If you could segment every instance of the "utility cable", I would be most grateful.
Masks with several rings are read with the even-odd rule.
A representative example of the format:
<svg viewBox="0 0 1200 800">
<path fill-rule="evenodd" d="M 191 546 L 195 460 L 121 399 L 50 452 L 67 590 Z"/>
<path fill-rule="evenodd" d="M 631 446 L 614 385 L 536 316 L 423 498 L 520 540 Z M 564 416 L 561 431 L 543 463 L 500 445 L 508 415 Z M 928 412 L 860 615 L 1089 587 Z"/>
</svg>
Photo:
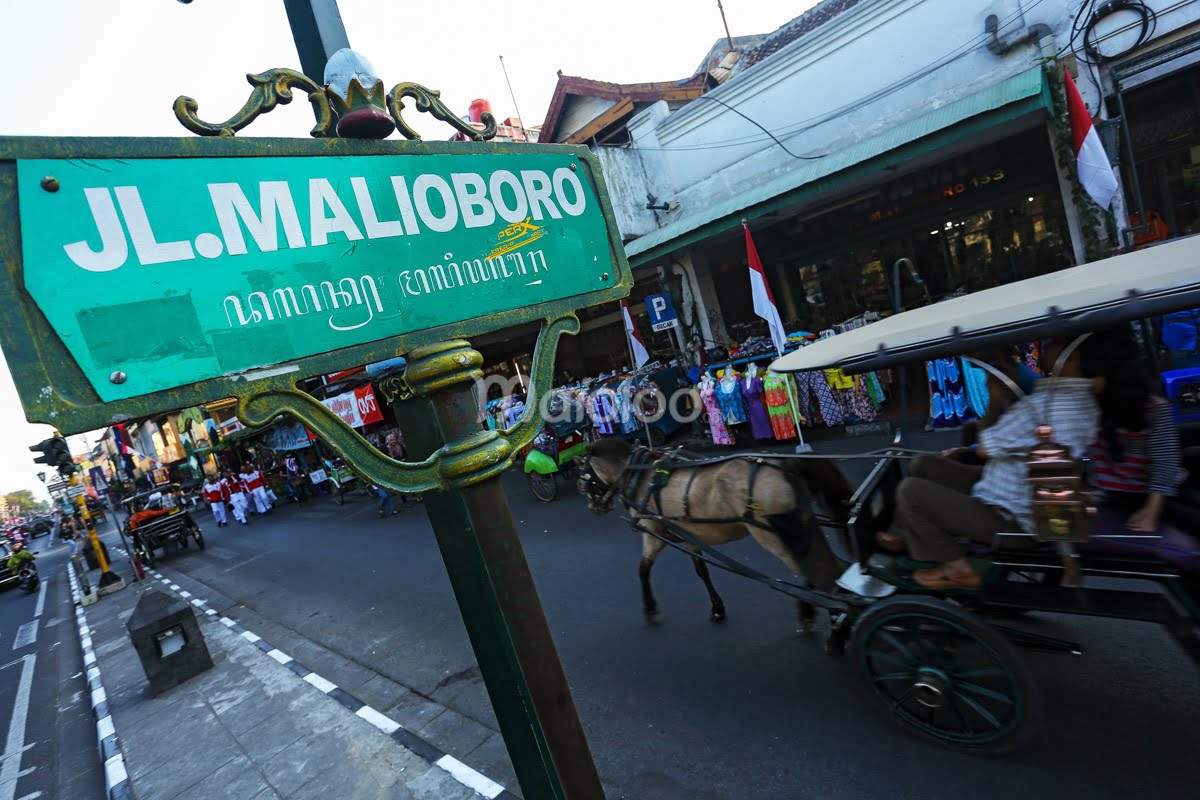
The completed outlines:
<svg viewBox="0 0 1200 800">
<path fill-rule="evenodd" d="M 990 34 L 983 33 L 954 48 L 942 57 L 887 86 L 867 96 L 822 113 L 794 122 L 771 131 L 712 95 L 700 95 L 706 98 L 714 100 L 748 120 L 765 133 L 766 137 L 756 135 L 711 141 L 702 145 L 684 145 L 672 147 L 642 147 L 626 144 L 600 145 L 640 151 L 682 152 L 721 149 L 728 147 L 741 147 L 766 142 L 768 138 L 787 150 L 775 135 L 792 136 L 804 132 L 905 88 L 934 72 L 963 57 L 986 47 L 986 41 Z M 1019 11 L 1010 15 L 1000 23 L 999 30 L 1004 28 L 1023 13 Z M 1045 1 L 1036 0 L 1023 11 L 1028 13 Z M 794 158 L 806 158 L 789 152 Z M 814 159 L 825 156 L 807 157 Z"/>
</svg>

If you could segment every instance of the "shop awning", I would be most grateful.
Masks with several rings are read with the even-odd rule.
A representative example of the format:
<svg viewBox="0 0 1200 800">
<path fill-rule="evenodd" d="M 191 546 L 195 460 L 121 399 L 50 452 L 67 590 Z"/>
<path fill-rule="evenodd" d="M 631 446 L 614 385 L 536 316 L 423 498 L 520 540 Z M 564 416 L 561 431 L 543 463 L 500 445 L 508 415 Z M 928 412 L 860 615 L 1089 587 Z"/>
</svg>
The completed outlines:
<svg viewBox="0 0 1200 800">
<path fill-rule="evenodd" d="M 631 266 L 637 267 L 663 255 L 738 225 L 743 218 L 752 219 L 830 191 L 839 185 L 869 173 L 898 165 L 911 158 L 943 148 L 968 136 L 1030 114 L 1050 110 L 1053 102 L 1042 69 L 1039 65 L 988 88 L 899 124 L 880 134 L 830 154 L 818 160 L 801 162 L 787 174 L 661 228 L 626 245 L 626 253 Z"/>
<path fill-rule="evenodd" d="M 940 357 L 965 354 L 991 347 L 1067 335 L 1189 308 L 1200 307 L 1200 234 L 1084 265 L 1009 284 L 916 309 L 814 343 L 774 361 L 773 370 L 792 372 L 835 367 L 854 373 Z"/>
</svg>

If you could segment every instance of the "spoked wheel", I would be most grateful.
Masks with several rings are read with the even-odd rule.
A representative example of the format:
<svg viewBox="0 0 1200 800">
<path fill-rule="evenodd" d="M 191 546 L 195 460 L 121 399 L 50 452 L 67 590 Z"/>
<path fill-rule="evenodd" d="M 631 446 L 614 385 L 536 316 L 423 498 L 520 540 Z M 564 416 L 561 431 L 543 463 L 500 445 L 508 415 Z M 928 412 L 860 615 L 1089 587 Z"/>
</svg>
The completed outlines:
<svg viewBox="0 0 1200 800">
<path fill-rule="evenodd" d="M 345 493 L 340 487 L 335 493 L 335 500 L 338 505 L 344 505 L 346 501 L 345 500 Z"/>
<path fill-rule="evenodd" d="M 139 559 L 144 566 L 152 568 L 155 562 L 153 557 L 152 550 L 146 546 L 143 540 L 139 539 L 136 544 L 135 548 L 138 555 Z"/>
<path fill-rule="evenodd" d="M 536 498 L 544 502 L 550 502 L 556 499 L 558 492 L 558 483 L 554 473 L 544 475 L 531 470 L 527 475 L 527 480 L 530 490 Z"/>
<path fill-rule="evenodd" d="M 190 534 L 200 550 L 205 549 L 205 542 L 203 534 L 199 526 L 193 521 L 190 524 Z"/>
<path fill-rule="evenodd" d="M 897 723 L 909 732 L 950 749 L 979 754 L 999 754 L 1012 749 L 1034 732 L 1040 715 L 1040 700 L 1035 682 L 1013 647 L 999 632 L 961 608 L 933 598 L 905 597 L 880 601 L 861 616 L 853 634 L 853 645 L 868 680 Z"/>
</svg>

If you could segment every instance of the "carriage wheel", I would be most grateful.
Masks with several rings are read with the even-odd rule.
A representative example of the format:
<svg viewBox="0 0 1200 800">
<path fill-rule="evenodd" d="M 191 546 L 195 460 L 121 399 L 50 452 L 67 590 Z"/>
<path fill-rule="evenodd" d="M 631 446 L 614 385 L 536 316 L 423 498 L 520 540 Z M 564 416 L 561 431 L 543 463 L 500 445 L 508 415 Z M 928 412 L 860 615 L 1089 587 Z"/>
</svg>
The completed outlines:
<svg viewBox="0 0 1200 800">
<path fill-rule="evenodd" d="M 152 568 L 155 564 L 151 548 L 148 548 L 139 537 L 136 547 L 140 562 L 146 567 Z"/>
<path fill-rule="evenodd" d="M 529 472 L 527 475 L 527 481 L 532 494 L 538 499 L 544 502 L 550 502 L 556 499 L 558 492 L 558 485 L 555 474 L 548 474 L 544 475 L 536 472 Z"/>
<path fill-rule="evenodd" d="M 894 720 L 909 732 L 950 749 L 981 754 L 998 754 L 1012 749 L 1034 732 L 1041 712 L 1037 688 L 1027 667 L 1003 635 L 965 610 L 932 597 L 899 597 L 878 602 L 860 617 L 853 634 L 853 644 L 862 668 L 875 693 L 885 702 Z"/>
</svg>

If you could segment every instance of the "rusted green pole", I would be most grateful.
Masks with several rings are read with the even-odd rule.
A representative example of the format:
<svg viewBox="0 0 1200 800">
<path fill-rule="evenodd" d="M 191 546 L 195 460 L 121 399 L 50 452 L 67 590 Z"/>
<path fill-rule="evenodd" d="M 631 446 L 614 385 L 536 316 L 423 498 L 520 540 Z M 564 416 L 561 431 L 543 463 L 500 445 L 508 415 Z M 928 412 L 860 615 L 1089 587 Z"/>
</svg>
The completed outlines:
<svg viewBox="0 0 1200 800">
<path fill-rule="evenodd" d="M 465 488 L 426 493 L 424 502 L 471 642 L 525 800 L 602 800 L 603 791 L 498 475 Z M 412 351 L 408 356 L 407 385 L 416 396 L 404 401 L 384 387 L 385 395 L 392 405 L 411 458 L 424 459 L 447 443 L 465 442 L 480 431 L 479 409 L 471 383 L 481 376 L 482 356 L 464 341 L 454 341 Z M 454 470 L 460 477 L 489 467 L 484 453 L 475 464 L 471 452 L 462 452 Z"/>
</svg>

